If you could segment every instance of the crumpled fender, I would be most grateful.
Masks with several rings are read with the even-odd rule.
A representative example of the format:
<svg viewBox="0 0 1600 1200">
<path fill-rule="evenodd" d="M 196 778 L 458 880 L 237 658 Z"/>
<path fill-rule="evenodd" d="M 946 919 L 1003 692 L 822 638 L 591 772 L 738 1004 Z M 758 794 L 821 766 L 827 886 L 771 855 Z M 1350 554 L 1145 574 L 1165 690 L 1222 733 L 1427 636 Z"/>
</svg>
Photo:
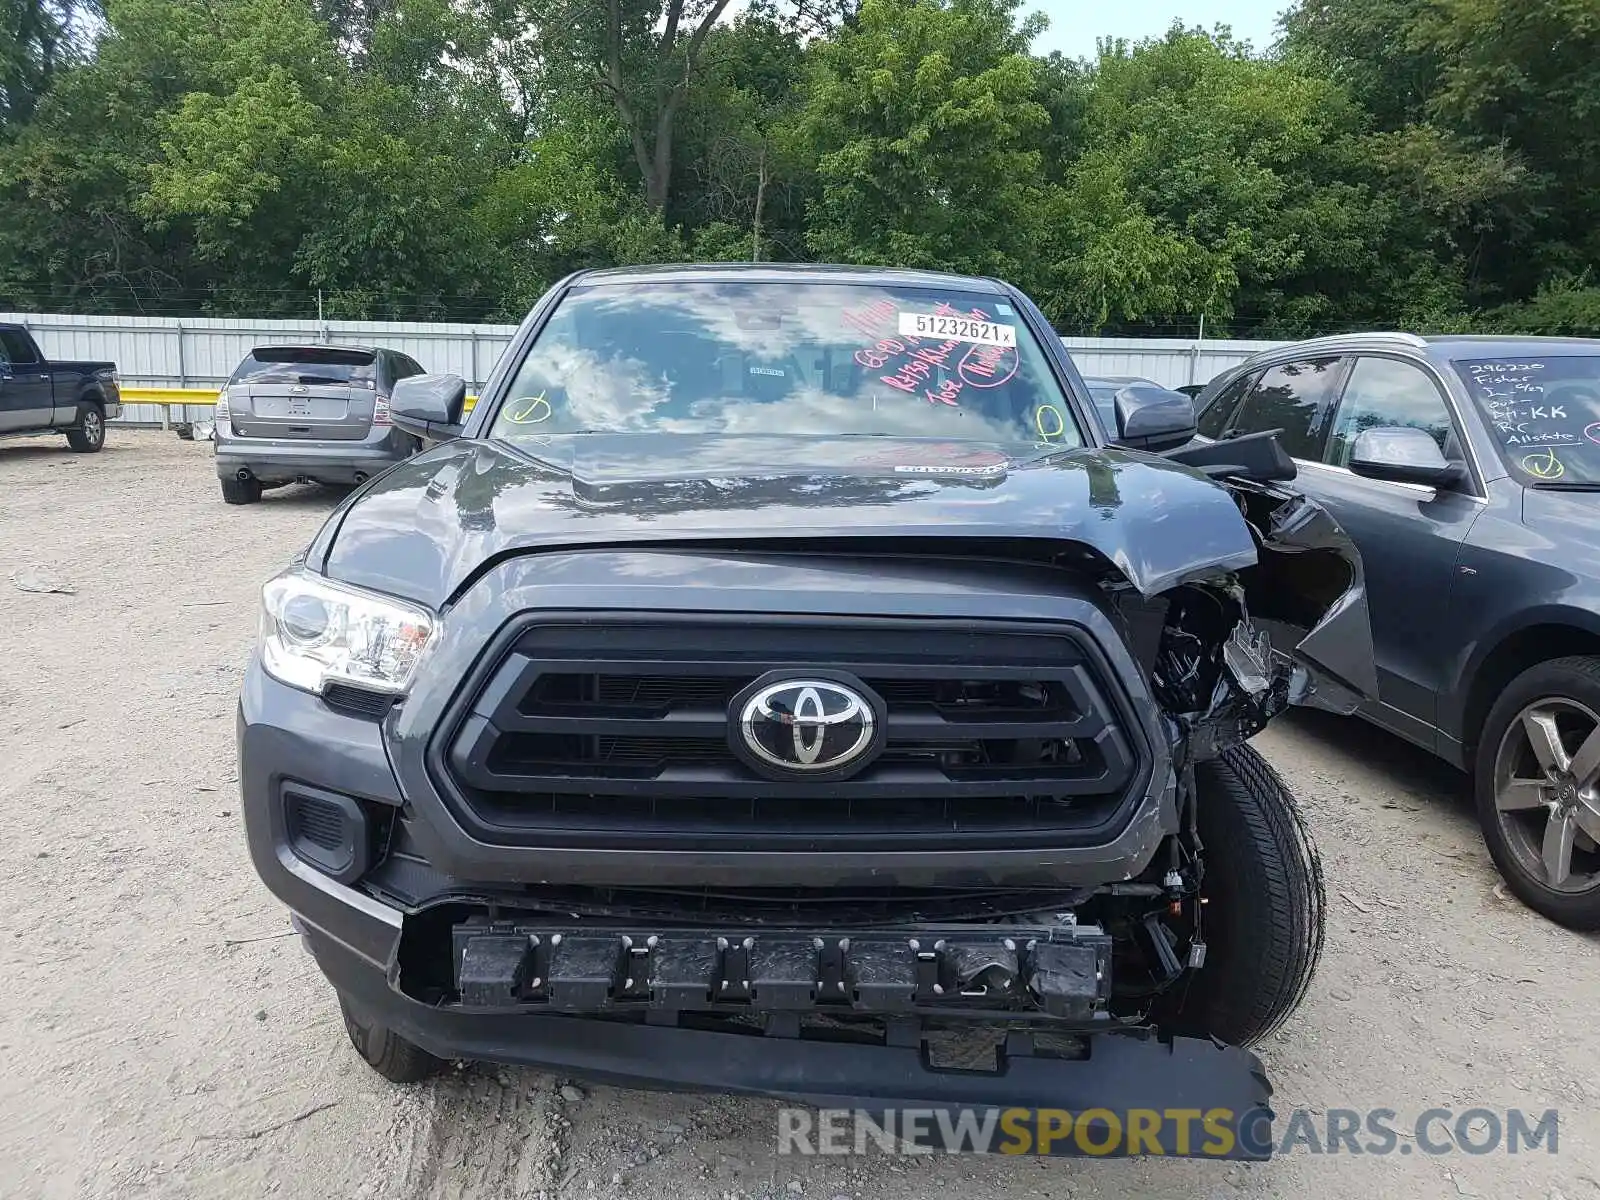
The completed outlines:
<svg viewBox="0 0 1600 1200">
<path fill-rule="evenodd" d="M 1151 682 L 1167 713 L 1184 728 L 1190 761 L 1204 761 L 1250 738 L 1292 703 L 1348 714 L 1377 694 L 1376 670 L 1361 559 L 1354 545 L 1326 510 L 1288 485 L 1229 479 L 1227 484 L 1256 543 L 1256 563 L 1229 577 L 1175 592 Z"/>
<path fill-rule="evenodd" d="M 1318 706 L 1349 713 L 1363 701 L 1377 698 L 1378 684 L 1363 568 L 1359 551 L 1325 508 L 1287 485 L 1230 482 L 1228 486 L 1241 500 L 1247 521 L 1260 540 L 1258 565 L 1242 573 L 1251 618 L 1259 623 L 1270 623 L 1294 638 L 1292 656 L 1313 675 Z"/>
</svg>

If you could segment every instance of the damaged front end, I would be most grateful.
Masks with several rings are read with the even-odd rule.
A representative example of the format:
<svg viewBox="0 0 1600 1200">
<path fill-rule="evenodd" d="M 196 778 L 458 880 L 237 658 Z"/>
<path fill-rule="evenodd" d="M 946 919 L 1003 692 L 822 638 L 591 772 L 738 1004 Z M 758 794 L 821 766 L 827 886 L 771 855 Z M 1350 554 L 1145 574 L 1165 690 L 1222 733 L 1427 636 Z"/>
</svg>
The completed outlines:
<svg viewBox="0 0 1600 1200">
<path fill-rule="evenodd" d="M 1050 1154 L 1149 1153 L 1115 1134 L 1132 1120 L 1191 1110 L 1208 1114 L 1214 1138 L 1157 1142 L 1161 1153 L 1256 1161 L 1271 1156 L 1271 1086 L 1253 1053 L 1207 1039 L 1161 1034 L 1116 996 L 1114 958 L 1127 952 L 1105 927 L 1079 922 L 1072 910 L 1006 913 L 1025 902 L 1094 906 L 1091 894 L 878 897 L 827 906 L 769 897 L 742 905 L 744 916 L 651 891 L 589 890 L 569 897 L 545 888 L 518 904 L 454 902 L 408 917 L 388 987 L 380 991 L 367 974 L 346 974 L 336 954 L 322 963 L 337 986 L 368 1001 L 409 1038 L 459 1057 L 521 1063 L 626 1085 L 753 1094 L 855 1114 L 885 1129 L 904 1125 L 907 1115 L 924 1112 L 981 1125 L 1003 1119 L 1028 1128 L 1065 1114 L 1110 1113 L 1091 1137 L 1027 1146 L 1021 1151 Z M 937 1118 L 902 1139 L 934 1152 L 979 1149 L 941 1138 Z M 448 938 L 449 967 L 437 952 Z"/>
<path fill-rule="evenodd" d="M 1204 762 L 1250 739 L 1290 705 L 1307 705 L 1346 715 L 1377 694 L 1376 668 L 1361 560 L 1357 549 L 1326 510 L 1287 484 L 1295 475 L 1294 465 L 1271 435 L 1177 451 L 1167 457 L 1218 476 L 1235 499 L 1257 548 L 1256 565 L 1183 584 L 1159 599 L 1168 607 L 1150 678 L 1159 703 L 1182 729 L 1189 762 Z"/>
<path fill-rule="evenodd" d="M 478 674 L 441 676 L 439 708 L 415 691 L 385 728 L 418 728 L 410 776 L 403 735 L 389 749 L 412 790 L 404 805 L 370 806 L 374 866 L 358 884 L 361 901 L 393 919 L 379 972 L 313 926 L 307 940 L 349 1005 L 437 1056 L 521 1063 L 629 1084 L 741 1092 L 830 1107 L 982 1114 L 1010 1110 L 1225 1113 L 1230 1149 L 1207 1157 L 1266 1158 L 1271 1144 L 1251 1135 L 1272 1093 L 1251 1045 L 1264 1025 L 1222 1035 L 1191 1003 L 1200 992 L 1232 993 L 1238 1010 L 1292 1010 L 1292 988 L 1255 1003 L 1239 992 L 1278 986 L 1236 953 L 1258 933 L 1229 928 L 1230 887 L 1261 883 L 1207 826 L 1206 782 L 1250 750 L 1238 748 L 1291 703 L 1349 712 L 1377 685 L 1359 555 L 1328 514 L 1292 488 L 1293 465 L 1269 437 L 1169 455 L 1218 479 L 1236 505 L 1190 472 L 1132 461 L 1131 521 L 1108 506 L 1067 538 L 850 540 L 800 555 L 738 545 L 738 580 L 783 583 L 766 607 L 825 610 L 858 587 L 867 561 L 886 618 L 712 618 L 603 613 L 503 630 L 504 653 L 460 657 Z M 729 749 L 736 698 L 773 668 L 805 680 L 841 678 L 886 704 L 883 772 L 804 783 L 751 775 Z M 443 838 L 463 811 L 520 829 L 521 873 L 490 870 L 492 823 L 459 862 Z M 1109 851 L 1115 832 L 1067 836 L 1097 813 L 1093 780 L 1121 765 L 1112 799 L 1135 813 L 1137 848 Z M 966 607 L 908 622 L 913 603 L 1026 598 L 1025 620 L 975 620 Z M 729 569 L 726 546 L 651 561 L 652 580 Z M 1305 921 L 1287 921 L 1308 940 L 1294 973 L 1309 980 L 1321 934 L 1314 895 Z M 486 783 L 430 808 L 433 783 L 482 777 Z M 1083 640 L 1117 652 L 1115 677 L 1093 645 L 1043 640 L 1074 621 Z M 1089 471 L 1069 461 L 1041 478 L 1067 495 Z M 1170 554 L 1157 562 L 1136 552 L 1158 523 Z M 1121 461 L 1095 458 L 1096 479 L 1114 484 Z M 960 871 L 935 865 L 955 842 L 966 856 Z M 534 609 L 514 593 L 485 609 Z M 850 823 L 888 811 L 866 834 Z M 1124 1139 L 1112 1153 L 1149 1152 Z"/>
</svg>

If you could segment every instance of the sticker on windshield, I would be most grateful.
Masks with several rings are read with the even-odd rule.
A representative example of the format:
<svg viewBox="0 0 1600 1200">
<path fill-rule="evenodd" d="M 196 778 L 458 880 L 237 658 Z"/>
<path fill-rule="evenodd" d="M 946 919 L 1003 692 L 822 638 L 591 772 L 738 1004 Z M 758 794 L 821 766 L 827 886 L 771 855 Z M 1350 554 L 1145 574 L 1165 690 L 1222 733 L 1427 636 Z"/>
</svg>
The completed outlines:
<svg viewBox="0 0 1600 1200">
<path fill-rule="evenodd" d="M 1015 326 L 977 319 L 969 316 L 901 311 L 898 320 L 898 330 L 902 336 L 939 338 L 951 341 L 1015 348 L 1018 343 Z"/>
</svg>

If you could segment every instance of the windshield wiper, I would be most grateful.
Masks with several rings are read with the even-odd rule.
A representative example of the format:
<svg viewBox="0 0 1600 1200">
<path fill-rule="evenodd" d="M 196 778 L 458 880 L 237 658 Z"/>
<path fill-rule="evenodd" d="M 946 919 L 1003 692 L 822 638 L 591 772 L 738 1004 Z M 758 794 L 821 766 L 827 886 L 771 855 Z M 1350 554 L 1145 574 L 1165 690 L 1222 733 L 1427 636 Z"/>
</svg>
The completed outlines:
<svg viewBox="0 0 1600 1200">
<path fill-rule="evenodd" d="M 1535 489 L 1542 490 L 1576 492 L 1600 492 L 1600 481 L 1586 482 L 1566 482 L 1536 481 L 1529 485 Z"/>
</svg>

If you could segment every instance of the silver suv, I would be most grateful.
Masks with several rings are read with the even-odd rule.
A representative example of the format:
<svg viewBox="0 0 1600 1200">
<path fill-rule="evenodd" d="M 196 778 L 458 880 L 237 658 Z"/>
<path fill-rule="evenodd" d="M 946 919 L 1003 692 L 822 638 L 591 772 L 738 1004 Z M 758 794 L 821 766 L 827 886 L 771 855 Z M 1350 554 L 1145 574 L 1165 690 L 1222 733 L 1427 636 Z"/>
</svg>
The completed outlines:
<svg viewBox="0 0 1600 1200">
<path fill-rule="evenodd" d="M 355 485 L 420 450 L 420 441 L 392 425 L 388 401 L 395 381 L 425 372 L 414 360 L 393 350 L 365 347 L 273 345 L 255 348 L 238 366 L 220 394 L 216 407 L 215 454 L 223 499 L 231 505 L 257 502 L 264 489 L 297 482 Z"/>
</svg>

